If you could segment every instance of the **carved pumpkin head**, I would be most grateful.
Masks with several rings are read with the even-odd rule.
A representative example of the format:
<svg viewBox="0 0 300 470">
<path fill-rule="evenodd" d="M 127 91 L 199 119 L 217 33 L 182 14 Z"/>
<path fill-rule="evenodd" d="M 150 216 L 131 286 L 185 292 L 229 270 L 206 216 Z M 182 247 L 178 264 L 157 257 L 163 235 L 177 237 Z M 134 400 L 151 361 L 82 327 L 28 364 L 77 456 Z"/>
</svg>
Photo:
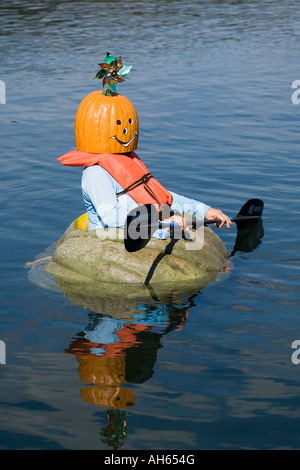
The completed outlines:
<svg viewBox="0 0 300 470">
<path fill-rule="evenodd" d="M 79 105 L 75 118 L 75 140 L 77 150 L 92 153 L 125 153 L 133 151 L 137 148 L 139 128 L 138 117 L 135 108 L 129 99 L 117 93 L 113 93 L 112 96 L 106 95 L 99 91 L 94 91 L 85 97 Z"/>
</svg>

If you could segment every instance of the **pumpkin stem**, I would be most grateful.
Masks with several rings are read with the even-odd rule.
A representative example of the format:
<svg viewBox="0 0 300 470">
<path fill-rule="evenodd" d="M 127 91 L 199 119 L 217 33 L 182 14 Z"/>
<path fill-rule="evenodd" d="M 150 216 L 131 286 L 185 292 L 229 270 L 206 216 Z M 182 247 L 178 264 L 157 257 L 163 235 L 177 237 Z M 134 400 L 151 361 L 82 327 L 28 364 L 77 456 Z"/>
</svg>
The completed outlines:
<svg viewBox="0 0 300 470">
<path fill-rule="evenodd" d="M 105 96 L 113 96 L 113 94 L 112 90 L 108 87 L 107 88 L 103 90 L 102 94 Z"/>
<path fill-rule="evenodd" d="M 107 83 L 106 88 L 103 90 L 102 95 L 107 96 L 113 96 L 113 92 L 110 88 L 109 85 L 109 83 Z"/>
</svg>

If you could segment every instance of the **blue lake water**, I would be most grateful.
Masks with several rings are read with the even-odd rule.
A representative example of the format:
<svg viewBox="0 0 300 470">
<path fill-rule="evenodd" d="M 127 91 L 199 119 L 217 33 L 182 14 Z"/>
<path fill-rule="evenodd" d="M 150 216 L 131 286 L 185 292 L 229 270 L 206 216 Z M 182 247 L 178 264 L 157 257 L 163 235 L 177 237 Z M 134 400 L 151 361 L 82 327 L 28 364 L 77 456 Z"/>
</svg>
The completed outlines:
<svg viewBox="0 0 300 470">
<path fill-rule="evenodd" d="M 300 340 L 299 251 L 299 132 L 300 110 L 293 82 L 300 79 L 299 54 L 300 26 L 297 1 L 164 1 L 156 2 L 116 1 L 0 1 L 1 78 L 6 88 L 6 104 L 0 104 L 1 166 L 1 297 L 0 338 L 6 345 L 6 364 L 0 364 L 0 449 L 190 449 L 296 449 L 300 447 L 300 364 L 292 360 L 292 341 Z M 76 110 L 83 97 L 101 85 L 93 78 L 107 51 L 122 56 L 125 65 L 134 65 L 125 83 L 119 85 L 119 91 L 133 101 L 141 121 L 138 153 L 157 178 L 171 190 L 193 197 L 235 216 L 245 200 L 256 197 L 264 200 L 263 239 L 253 251 L 237 251 L 229 261 L 230 271 L 221 275 L 205 289 L 177 302 L 155 302 L 145 305 L 106 301 L 95 311 L 67 299 L 42 273 L 31 270 L 26 263 L 47 255 L 72 220 L 84 211 L 80 187 L 81 169 L 62 167 L 56 158 L 75 147 L 73 126 Z M 235 244 L 236 228 L 217 231 L 231 253 Z M 104 334 L 113 331 L 118 354 L 105 354 Z M 121 318 L 139 312 L 139 318 L 126 323 Z"/>
</svg>

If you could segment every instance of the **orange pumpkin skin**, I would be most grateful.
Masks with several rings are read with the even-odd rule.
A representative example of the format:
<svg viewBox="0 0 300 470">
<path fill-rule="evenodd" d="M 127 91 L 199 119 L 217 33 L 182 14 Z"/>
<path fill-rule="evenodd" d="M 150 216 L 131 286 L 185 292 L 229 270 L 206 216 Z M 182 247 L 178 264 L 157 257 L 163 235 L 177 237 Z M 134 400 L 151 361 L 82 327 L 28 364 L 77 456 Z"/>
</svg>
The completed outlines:
<svg viewBox="0 0 300 470">
<path fill-rule="evenodd" d="M 103 95 L 102 91 L 94 91 L 85 97 L 79 105 L 75 118 L 75 141 L 77 150 L 92 153 L 125 153 L 133 151 L 137 148 L 139 127 L 137 112 L 129 99 L 117 93 L 112 96 Z"/>
</svg>

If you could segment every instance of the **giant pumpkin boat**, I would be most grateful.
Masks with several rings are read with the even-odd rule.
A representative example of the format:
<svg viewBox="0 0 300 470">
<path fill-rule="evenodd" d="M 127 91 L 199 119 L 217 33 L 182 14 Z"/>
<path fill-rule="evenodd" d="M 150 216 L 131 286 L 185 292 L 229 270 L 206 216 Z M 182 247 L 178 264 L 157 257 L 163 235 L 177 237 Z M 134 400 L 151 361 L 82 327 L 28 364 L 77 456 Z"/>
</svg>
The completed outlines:
<svg viewBox="0 0 300 470">
<path fill-rule="evenodd" d="M 71 223 L 57 243 L 50 261 L 45 267 L 47 273 L 54 278 L 58 286 L 64 293 L 103 297 L 142 299 L 161 299 L 193 292 L 206 286 L 213 280 L 225 264 L 227 253 L 226 247 L 213 230 L 203 224 L 193 231 L 195 245 L 183 238 L 177 240 L 152 238 L 143 249 L 129 253 L 124 244 L 125 233 L 123 228 L 106 228 L 88 229 L 88 214 L 84 213 Z M 116 92 L 116 84 L 123 80 L 131 68 L 123 66 L 122 61 L 107 53 L 107 57 L 101 65 L 96 78 L 103 78 L 104 91 L 95 91 L 86 96 L 79 105 L 75 118 L 75 135 L 76 149 L 58 158 L 62 164 L 72 166 L 83 166 L 100 165 L 109 172 L 111 163 L 116 158 L 126 168 L 134 163 L 134 171 L 131 167 L 130 174 L 136 171 L 134 184 L 125 178 L 122 183 L 139 205 L 150 203 L 157 205 L 157 192 L 165 197 L 164 201 L 168 203 L 168 195 L 163 193 L 163 189 L 159 182 L 150 174 L 135 152 L 138 141 L 138 118 L 135 108 L 129 99 Z"/>
</svg>

